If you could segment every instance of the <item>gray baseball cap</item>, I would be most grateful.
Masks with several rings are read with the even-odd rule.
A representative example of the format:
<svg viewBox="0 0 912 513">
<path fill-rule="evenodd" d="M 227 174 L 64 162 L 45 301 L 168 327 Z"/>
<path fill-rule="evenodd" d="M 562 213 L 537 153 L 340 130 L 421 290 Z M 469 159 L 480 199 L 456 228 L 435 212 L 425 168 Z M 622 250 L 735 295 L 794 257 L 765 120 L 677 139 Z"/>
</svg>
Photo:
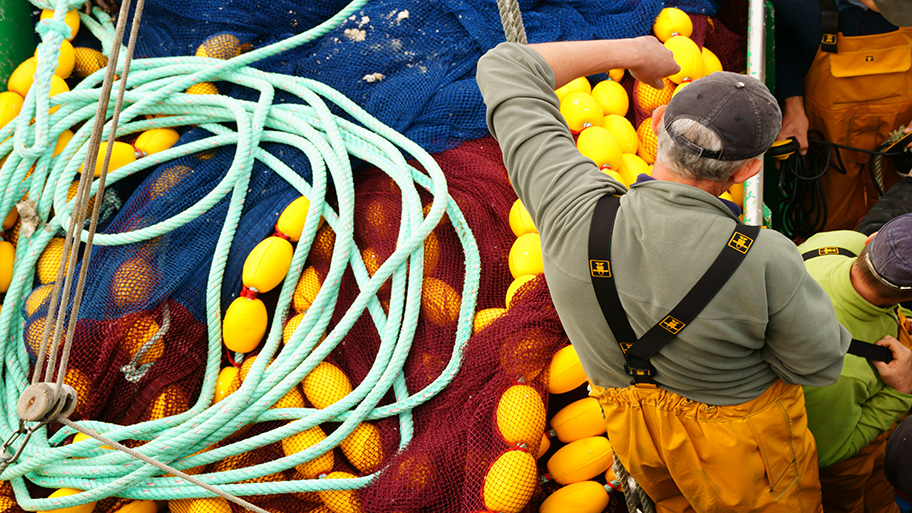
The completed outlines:
<svg viewBox="0 0 912 513">
<path fill-rule="evenodd" d="M 882 226 L 868 244 L 867 251 L 869 262 L 867 262 L 877 278 L 892 288 L 899 290 L 912 290 L 912 213 L 895 217 Z"/>
<path fill-rule="evenodd" d="M 908 27 L 912 26 L 912 0 L 873 0 L 874 3 L 878 10 L 888 22 L 900 27 Z"/>
<path fill-rule="evenodd" d="M 664 114 L 664 127 L 673 140 L 687 152 L 706 158 L 725 161 L 745 160 L 761 155 L 769 149 L 779 133 L 781 125 L 781 112 L 776 100 L 765 85 L 756 78 L 731 72 L 717 71 L 690 84 L 672 97 Z M 722 142 L 722 150 L 712 150 L 699 146 L 675 131 L 672 125 L 677 119 L 692 119 L 707 127 L 719 136 Z"/>
</svg>

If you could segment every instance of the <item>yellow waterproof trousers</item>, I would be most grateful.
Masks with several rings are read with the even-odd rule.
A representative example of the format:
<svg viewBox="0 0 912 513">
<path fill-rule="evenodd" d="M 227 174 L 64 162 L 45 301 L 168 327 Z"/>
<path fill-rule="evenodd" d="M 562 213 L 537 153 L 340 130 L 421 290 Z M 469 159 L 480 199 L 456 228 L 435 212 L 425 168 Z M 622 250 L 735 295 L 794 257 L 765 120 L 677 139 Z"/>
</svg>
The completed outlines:
<svg viewBox="0 0 912 513">
<path fill-rule="evenodd" d="M 605 415 L 608 437 L 619 460 L 655 503 L 658 512 L 755 512 L 812 513 L 822 511 L 815 441 L 808 429 L 803 391 L 800 386 L 786 384 L 777 380 L 760 396 L 743 404 L 727 406 L 714 406 L 693 401 L 651 385 L 639 385 L 618 389 L 593 386 L 590 395 L 598 399 Z"/>
<path fill-rule="evenodd" d="M 853 456 L 833 465 L 820 469 L 824 509 L 825 513 L 899 513 L 900 509 L 894 501 L 894 489 L 887 479 L 884 470 L 884 454 L 889 431 L 876 438 L 867 446 Z"/>
<path fill-rule="evenodd" d="M 838 36 L 838 53 L 830 53 L 819 50 L 805 78 L 805 106 L 810 128 L 820 130 L 827 141 L 872 151 L 888 139 L 890 132 L 912 121 L 912 79 L 909 72 L 912 67 L 912 29 L 901 28 L 891 33 L 852 37 Z M 879 196 L 867 168 L 871 155 L 855 151 L 839 150 L 847 172 L 843 175 L 831 168 L 820 179 L 826 200 L 828 220 L 823 230 L 853 229 Z M 882 159 L 886 164 L 883 173 L 885 191 L 899 179 L 889 159 Z"/>
</svg>

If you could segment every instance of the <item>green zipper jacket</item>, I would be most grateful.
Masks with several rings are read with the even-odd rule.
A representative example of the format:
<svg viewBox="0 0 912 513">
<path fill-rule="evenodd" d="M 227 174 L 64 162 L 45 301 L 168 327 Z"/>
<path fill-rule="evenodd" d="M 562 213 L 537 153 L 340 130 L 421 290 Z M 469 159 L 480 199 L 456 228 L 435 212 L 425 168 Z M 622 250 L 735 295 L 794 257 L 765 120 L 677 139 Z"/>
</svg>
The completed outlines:
<svg viewBox="0 0 912 513">
<path fill-rule="evenodd" d="M 631 379 L 624 371 L 624 358 L 601 311 L 589 277 L 588 239 L 593 210 L 599 198 L 606 194 L 623 194 L 613 233 L 611 263 L 621 303 L 636 335 L 640 337 L 679 302 L 715 259 L 739 221 L 720 199 L 696 187 L 656 179 L 632 186 L 631 191 L 599 170 L 592 160 L 581 155 L 560 112 L 552 70 L 537 52 L 522 45 L 503 42 L 480 59 L 476 78 L 486 104 L 488 128 L 500 144 L 511 182 L 541 235 L 545 275 L 556 310 L 591 382 L 601 387 L 625 387 Z M 835 382 L 851 337 L 837 322 L 825 293 L 806 272 L 794 244 L 776 231 L 762 230 L 740 267 L 698 317 L 652 358 L 659 386 L 698 402 L 719 405 L 741 404 L 762 394 L 776 378 L 794 384 L 823 386 Z"/>
<path fill-rule="evenodd" d="M 809 427 L 817 441 L 819 467 L 827 467 L 855 455 L 912 408 L 912 395 L 902 394 L 884 384 L 875 368 L 866 359 L 852 355 L 846 355 L 841 375 L 834 385 L 823 387 L 804 386 Z M 894 307 L 881 308 L 871 304 L 857 293 L 850 281 L 850 267 L 856 259 L 838 255 L 813 257 L 805 262 L 807 270 L 830 296 L 837 319 L 858 340 L 873 343 L 888 335 L 896 337 L 899 330 Z M 798 248 L 802 252 L 827 247 L 841 247 L 858 255 L 863 248 L 866 235 L 848 230 L 826 232 L 814 235 Z"/>
</svg>

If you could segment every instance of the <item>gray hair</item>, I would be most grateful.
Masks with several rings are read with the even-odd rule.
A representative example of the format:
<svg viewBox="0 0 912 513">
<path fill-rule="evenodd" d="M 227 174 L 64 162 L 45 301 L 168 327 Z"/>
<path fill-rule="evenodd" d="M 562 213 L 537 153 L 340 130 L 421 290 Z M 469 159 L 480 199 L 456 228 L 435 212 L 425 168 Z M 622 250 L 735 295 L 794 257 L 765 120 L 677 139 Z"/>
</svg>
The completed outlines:
<svg viewBox="0 0 912 513">
<path fill-rule="evenodd" d="M 749 159 L 733 161 L 725 161 L 701 157 L 688 152 L 674 141 L 665 129 L 664 122 L 660 122 L 657 134 L 657 146 L 656 163 L 661 164 L 680 175 L 691 178 L 715 181 L 723 181 L 729 178 L 738 170 L 753 160 Z M 672 125 L 675 131 L 688 140 L 699 146 L 709 150 L 717 151 L 722 149 L 722 141 L 717 134 L 697 121 L 685 118 L 675 120 Z"/>
</svg>

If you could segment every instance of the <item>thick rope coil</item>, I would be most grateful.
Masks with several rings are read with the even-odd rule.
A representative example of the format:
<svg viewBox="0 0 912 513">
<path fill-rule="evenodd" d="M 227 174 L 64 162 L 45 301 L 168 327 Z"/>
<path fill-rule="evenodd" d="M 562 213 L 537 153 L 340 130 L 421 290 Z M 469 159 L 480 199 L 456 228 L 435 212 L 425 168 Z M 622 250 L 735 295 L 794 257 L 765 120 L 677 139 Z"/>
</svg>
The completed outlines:
<svg viewBox="0 0 912 513">
<path fill-rule="evenodd" d="M 135 450 L 150 460 L 185 471 L 276 442 L 325 422 L 341 423 L 325 441 L 280 459 L 233 470 L 195 475 L 195 479 L 236 496 L 351 489 L 366 486 L 375 475 L 343 480 L 327 479 L 257 482 L 251 480 L 289 469 L 335 448 L 363 421 L 397 417 L 401 448 L 410 442 L 414 433 L 411 410 L 433 398 L 451 382 L 461 365 L 462 350 L 470 336 L 481 272 L 479 252 L 465 219 L 447 190 L 446 178 L 434 159 L 416 144 L 375 119 L 355 103 L 324 84 L 298 77 L 262 72 L 247 65 L 321 37 L 363 6 L 366 0 L 355 0 L 325 22 L 301 34 L 228 60 L 192 57 L 133 60 L 128 78 L 118 135 L 128 135 L 150 129 L 196 125 L 214 135 L 142 158 L 107 175 L 112 183 L 176 158 L 229 145 L 237 146 L 231 165 L 199 202 L 172 217 L 130 232 L 94 235 L 94 245 L 132 244 L 165 235 L 193 221 L 227 197 L 227 209 L 208 271 L 205 308 L 208 342 L 206 369 L 198 400 L 184 413 L 128 426 L 96 421 L 79 421 L 78 426 L 112 441 L 135 440 L 147 442 Z M 312 202 L 275 310 L 286 313 L 322 216 L 337 237 L 324 285 L 293 336 L 282 345 L 282 315 L 276 315 L 259 355 L 240 389 L 213 406 L 212 400 L 222 352 L 221 285 L 229 252 L 244 207 L 254 160 L 262 162 Z M 56 232 L 80 214 L 66 194 L 89 150 L 90 120 L 101 98 L 98 87 L 103 74 L 100 70 L 69 91 L 22 115 L 38 118 L 35 123 L 11 123 L 0 129 L 0 156 L 8 157 L 0 170 L 0 210 L 9 211 L 27 191 L 36 205 L 38 228 L 30 237 L 19 236 L 11 285 L 0 315 L 0 358 L 5 366 L 0 387 L 0 437 L 7 438 L 18 430 L 19 418 L 12 408 L 27 382 L 30 361 L 24 346 L 20 307 L 31 291 L 37 259 Z M 19 504 L 30 511 L 74 506 L 113 496 L 138 499 L 167 500 L 214 495 L 189 481 L 162 473 L 162 466 L 120 451 L 100 450 L 100 438 L 65 445 L 64 440 L 78 430 L 69 424 L 49 437 L 46 428 L 37 430 L 19 460 L 2 471 L 0 479 L 11 481 Z M 403 369 L 419 319 L 425 239 L 446 213 L 465 253 L 465 275 L 452 355 L 440 375 L 422 390 L 407 390 Z M 380 346 L 369 373 L 347 397 L 324 409 L 270 407 L 307 376 L 339 344 L 357 320 L 367 314 L 380 335 Z M 402 192 L 402 224 L 394 252 L 371 277 L 353 240 L 354 190 L 351 161 L 357 159 L 380 169 L 393 179 Z M 201 81 L 228 81 L 261 93 L 254 102 L 214 95 L 189 95 L 181 92 Z M 288 165 L 260 147 L 264 143 L 281 143 L 298 147 L 308 158 L 313 176 L 310 184 Z M 336 307 L 341 276 L 351 268 L 360 294 L 321 342 Z M 96 8 L 97 21 L 81 12 L 80 18 L 107 48 L 120 45 L 106 14 Z M 282 420 L 281 426 L 230 444 L 216 446 L 240 426 Z M 48 486 L 86 491 L 52 500 L 32 498 L 23 478 Z M 53 143 L 64 130 L 81 125 L 59 157 L 52 157 Z M 376 297 L 385 281 L 392 283 L 388 311 Z M 299 97 L 301 103 L 272 103 L 276 90 Z M 327 183 L 332 180 L 338 212 L 326 204 Z M 434 196 L 429 209 L 424 212 L 418 188 Z M 52 70 L 48 65 L 35 78 L 35 84 L 49 81 Z M 348 113 L 345 118 L 333 115 L 327 102 Z M 79 241 L 89 237 L 80 221 Z M 58 104 L 61 109 L 47 116 L 47 107 Z M 395 402 L 380 404 L 390 390 Z M 101 136 L 112 133 L 109 119 Z M 37 149 L 37 158 L 19 148 Z M 100 185 L 96 180 L 88 193 L 95 194 Z M 123 76 L 123 62 L 118 62 L 117 74 Z M 146 119 L 145 114 L 171 114 Z M 420 164 L 409 166 L 406 155 Z"/>
</svg>

